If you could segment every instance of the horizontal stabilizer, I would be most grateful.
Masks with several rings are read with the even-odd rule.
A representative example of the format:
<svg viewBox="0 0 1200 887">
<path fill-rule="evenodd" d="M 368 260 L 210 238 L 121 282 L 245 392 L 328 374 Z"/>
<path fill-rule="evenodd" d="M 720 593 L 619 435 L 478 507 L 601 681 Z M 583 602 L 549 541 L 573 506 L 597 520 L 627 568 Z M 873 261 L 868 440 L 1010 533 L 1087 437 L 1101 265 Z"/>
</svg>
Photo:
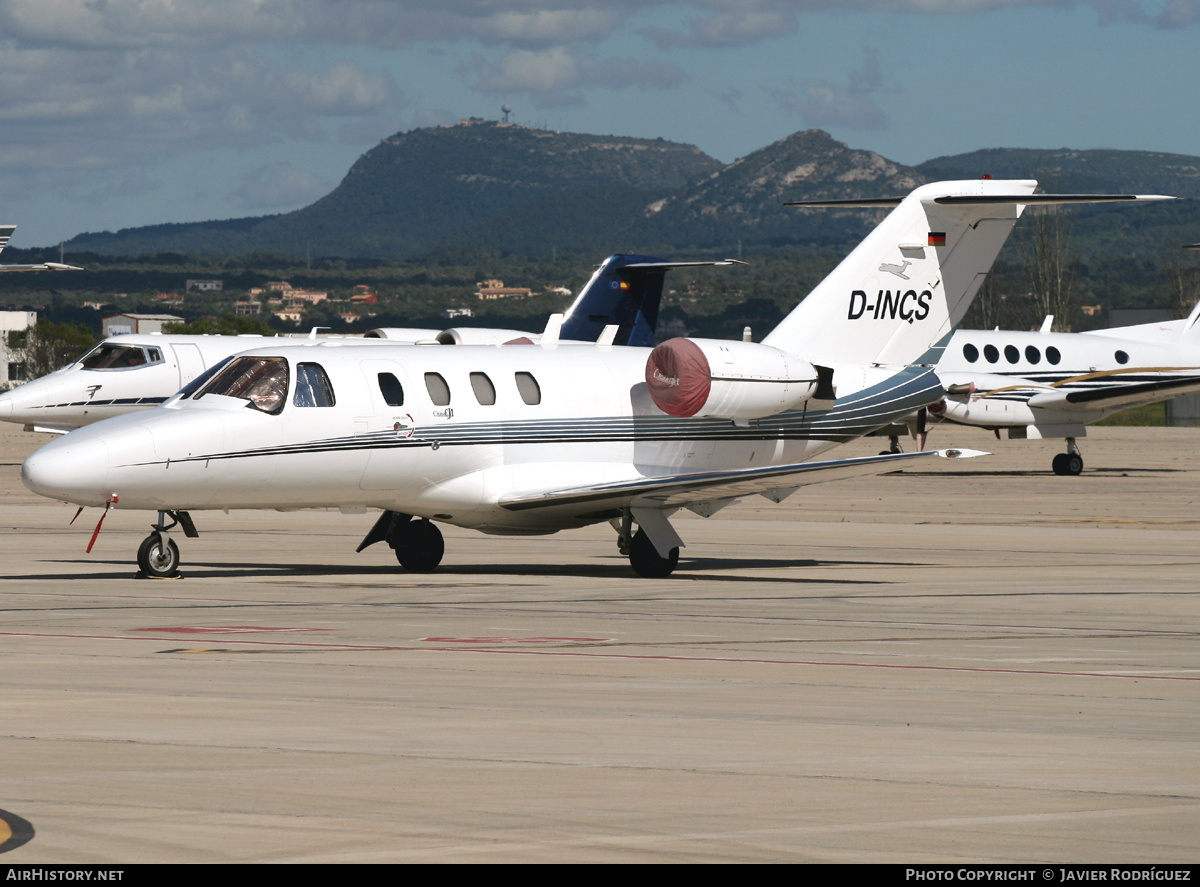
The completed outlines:
<svg viewBox="0 0 1200 887">
<path fill-rule="evenodd" d="M 1028 194 L 1014 193 L 987 195 L 949 195 L 931 198 L 928 202 L 946 206 L 1027 205 L 1052 205 L 1089 204 L 1111 202 L 1172 200 L 1177 198 L 1163 195 L 1112 195 L 1090 194 Z M 898 206 L 903 197 L 882 198 L 817 200 L 786 202 L 785 206 L 817 208 L 886 208 Z M 1200 248 L 1200 244 L 1183 247 L 1186 248 Z"/>
<path fill-rule="evenodd" d="M 989 455 L 981 451 L 961 449 L 946 449 L 836 460 L 798 463 L 769 467 L 681 474 L 666 474 L 610 483 L 524 494 L 516 493 L 503 497 L 499 504 L 504 508 L 515 511 L 569 505 L 585 505 L 590 509 L 636 505 L 659 508 L 672 508 L 719 498 L 733 498 L 777 489 L 783 486 L 793 488 L 852 477 L 877 474 L 899 469 L 912 462 L 934 456 L 951 459 Z"/>
</svg>

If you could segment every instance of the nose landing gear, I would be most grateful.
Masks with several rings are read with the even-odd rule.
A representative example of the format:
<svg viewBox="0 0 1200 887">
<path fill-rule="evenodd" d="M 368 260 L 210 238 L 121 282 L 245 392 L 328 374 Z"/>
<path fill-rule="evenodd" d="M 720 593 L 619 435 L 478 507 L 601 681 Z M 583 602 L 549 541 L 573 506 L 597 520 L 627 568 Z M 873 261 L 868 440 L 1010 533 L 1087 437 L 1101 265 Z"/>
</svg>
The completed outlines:
<svg viewBox="0 0 1200 887">
<path fill-rule="evenodd" d="M 180 554 L 177 544 L 169 537 L 169 531 L 177 526 L 181 526 L 187 538 L 197 538 L 198 534 L 188 512 L 159 511 L 158 522 L 151 527 L 153 531 L 140 545 L 137 555 L 140 578 L 171 578 L 179 575 Z M 171 517 L 171 524 L 166 523 L 166 517 Z"/>
</svg>

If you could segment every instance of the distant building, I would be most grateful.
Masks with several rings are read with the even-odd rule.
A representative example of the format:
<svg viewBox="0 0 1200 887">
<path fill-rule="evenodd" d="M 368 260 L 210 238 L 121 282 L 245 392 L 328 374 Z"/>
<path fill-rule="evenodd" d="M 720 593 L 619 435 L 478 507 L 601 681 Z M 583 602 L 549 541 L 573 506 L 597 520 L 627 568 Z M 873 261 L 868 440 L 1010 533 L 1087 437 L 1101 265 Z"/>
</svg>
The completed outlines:
<svg viewBox="0 0 1200 887">
<path fill-rule="evenodd" d="M 245 300 L 240 300 L 235 303 L 235 314 L 241 316 L 248 316 L 257 315 L 262 312 L 262 302 L 256 299 L 249 299 Z"/>
<path fill-rule="evenodd" d="M 27 381 L 24 365 L 23 349 L 28 331 L 37 323 L 37 313 L 33 311 L 0 311 L 0 388 L 4 388 Z"/>
<path fill-rule="evenodd" d="M 477 297 L 481 300 L 493 300 L 509 298 L 523 299 L 532 295 L 532 291 L 528 288 L 521 288 L 505 287 L 503 281 L 498 279 L 489 279 L 477 284 L 478 285 Z"/>
<path fill-rule="evenodd" d="M 119 314 L 109 316 L 102 319 L 101 330 L 102 337 L 106 338 L 110 336 L 135 333 L 141 334 L 161 332 L 164 325 L 168 323 L 184 323 L 184 318 L 179 316 L 167 314 Z"/>
<path fill-rule="evenodd" d="M 354 304 L 377 304 L 379 300 L 367 285 L 355 285 L 351 295 L 351 302 Z"/>
<path fill-rule="evenodd" d="M 202 292 L 207 291 L 221 291 L 223 288 L 223 281 L 211 279 L 190 279 L 186 281 L 185 291 L 197 290 Z"/>
<path fill-rule="evenodd" d="M 452 320 L 461 317 L 474 317 L 473 310 L 470 308 L 447 308 L 442 312 L 442 316 Z"/>
</svg>

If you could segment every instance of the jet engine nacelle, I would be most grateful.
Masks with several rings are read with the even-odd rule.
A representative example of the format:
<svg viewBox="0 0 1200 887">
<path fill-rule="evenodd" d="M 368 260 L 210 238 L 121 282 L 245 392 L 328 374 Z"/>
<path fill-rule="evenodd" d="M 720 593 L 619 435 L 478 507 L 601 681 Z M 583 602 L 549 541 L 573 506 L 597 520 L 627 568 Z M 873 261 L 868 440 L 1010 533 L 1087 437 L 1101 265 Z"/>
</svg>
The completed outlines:
<svg viewBox="0 0 1200 887">
<path fill-rule="evenodd" d="M 651 397 L 660 410 L 672 416 L 745 420 L 763 418 L 800 406 L 818 391 L 818 371 L 811 363 L 771 346 L 749 342 L 705 339 L 675 338 L 661 344 L 652 351 L 646 365 L 645 378 Z"/>
</svg>

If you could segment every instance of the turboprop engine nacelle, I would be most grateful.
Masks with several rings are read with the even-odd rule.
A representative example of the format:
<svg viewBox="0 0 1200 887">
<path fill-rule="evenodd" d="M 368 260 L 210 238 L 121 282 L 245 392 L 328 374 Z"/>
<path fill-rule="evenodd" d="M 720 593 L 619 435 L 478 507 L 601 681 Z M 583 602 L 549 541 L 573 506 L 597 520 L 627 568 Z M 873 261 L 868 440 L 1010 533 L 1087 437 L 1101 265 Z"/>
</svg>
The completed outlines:
<svg viewBox="0 0 1200 887">
<path fill-rule="evenodd" d="M 721 418 L 743 420 L 763 418 L 800 406 L 818 391 L 818 371 L 812 364 L 771 346 L 748 342 L 705 339 L 675 338 L 661 344 L 652 351 L 646 365 L 645 379 L 654 403 L 667 414 L 678 417 Z"/>
</svg>

